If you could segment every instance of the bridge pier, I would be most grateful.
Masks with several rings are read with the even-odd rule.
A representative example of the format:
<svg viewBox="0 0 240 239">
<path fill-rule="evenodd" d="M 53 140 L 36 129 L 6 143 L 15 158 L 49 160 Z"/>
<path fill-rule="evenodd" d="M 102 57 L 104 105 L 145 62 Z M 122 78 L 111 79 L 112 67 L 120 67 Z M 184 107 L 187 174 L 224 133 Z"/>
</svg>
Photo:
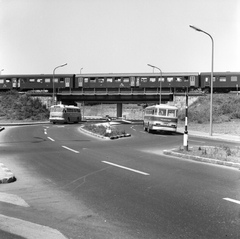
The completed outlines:
<svg viewBox="0 0 240 239">
<path fill-rule="evenodd" d="M 117 118 L 120 117 L 122 117 L 122 103 L 117 103 Z"/>
</svg>

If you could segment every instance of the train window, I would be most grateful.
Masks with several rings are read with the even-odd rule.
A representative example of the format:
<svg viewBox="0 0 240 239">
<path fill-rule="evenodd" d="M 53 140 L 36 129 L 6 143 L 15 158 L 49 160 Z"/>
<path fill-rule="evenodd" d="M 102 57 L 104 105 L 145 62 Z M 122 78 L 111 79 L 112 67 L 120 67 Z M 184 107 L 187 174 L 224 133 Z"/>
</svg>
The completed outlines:
<svg viewBox="0 0 240 239">
<path fill-rule="evenodd" d="M 84 82 L 87 83 L 88 83 L 88 78 L 84 78 Z"/>
<path fill-rule="evenodd" d="M 10 83 L 11 81 L 11 79 L 7 78 L 6 81 L 6 83 Z"/>
<path fill-rule="evenodd" d="M 90 82 L 92 83 L 96 83 L 96 78 L 90 78 Z"/>
<path fill-rule="evenodd" d="M 159 83 L 160 81 L 163 82 L 164 82 L 164 78 L 162 77 L 163 78 L 158 78 Z"/>
<path fill-rule="evenodd" d="M 141 82 L 147 82 L 147 78 L 141 78 Z"/>
<path fill-rule="evenodd" d="M 107 82 L 112 82 L 114 80 L 111 78 L 107 78 Z"/>
<path fill-rule="evenodd" d="M 100 83 L 104 83 L 104 78 L 98 78 L 98 82 Z"/>
<path fill-rule="evenodd" d="M 219 80 L 221 82 L 226 82 L 226 77 L 220 77 Z"/>
<path fill-rule="evenodd" d="M 30 83 L 35 83 L 35 79 L 31 78 L 29 80 Z"/>
<path fill-rule="evenodd" d="M 42 79 L 37 79 L 38 84 L 39 83 L 42 83 Z"/>
<path fill-rule="evenodd" d="M 184 78 L 184 82 L 187 82 L 188 80 L 188 76 L 185 76 Z"/>
<path fill-rule="evenodd" d="M 4 82 L 4 80 L 2 79 L 0 79 L 0 84 L 3 84 Z"/>
<path fill-rule="evenodd" d="M 114 82 L 121 82 L 121 78 L 115 78 Z"/>
<path fill-rule="evenodd" d="M 45 78 L 45 83 L 50 83 L 50 78 Z"/>
<path fill-rule="evenodd" d="M 58 78 L 54 78 L 54 83 L 58 83 Z"/>
<path fill-rule="evenodd" d="M 149 81 L 151 82 L 155 82 L 156 80 L 156 78 L 150 78 Z"/>
<path fill-rule="evenodd" d="M 167 80 L 168 82 L 172 82 L 173 81 L 173 77 L 168 77 Z"/>
<path fill-rule="evenodd" d="M 205 82 L 209 82 L 209 78 L 207 76 L 205 79 Z"/>
<path fill-rule="evenodd" d="M 231 76 L 231 81 L 237 81 L 237 76 Z"/>
<path fill-rule="evenodd" d="M 177 82 L 182 82 L 182 78 L 178 77 L 176 79 Z"/>
<path fill-rule="evenodd" d="M 60 78 L 60 83 L 64 83 L 64 78 Z M 67 77 L 66 79 L 68 79 Z"/>
<path fill-rule="evenodd" d="M 123 82 L 127 83 L 125 82 L 129 82 L 129 78 L 125 78 L 124 77 Z"/>
</svg>

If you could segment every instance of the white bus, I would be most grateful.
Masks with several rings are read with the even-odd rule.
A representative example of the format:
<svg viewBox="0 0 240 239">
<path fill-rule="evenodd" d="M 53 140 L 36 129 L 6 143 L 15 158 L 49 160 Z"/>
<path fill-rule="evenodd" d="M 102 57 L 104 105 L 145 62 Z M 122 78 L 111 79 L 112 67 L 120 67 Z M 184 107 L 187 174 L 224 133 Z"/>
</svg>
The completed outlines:
<svg viewBox="0 0 240 239">
<path fill-rule="evenodd" d="M 178 119 L 177 116 L 178 112 L 178 108 L 174 106 L 170 106 L 165 104 L 159 104 L 161 105 L 157 105 L 146 107 L 144 111 L 144 117 L 143 122 L 144 130 L 149 132 L 154 131 L 163 131 L 176 132 L 177 128 L 177 123 Z"/>
<path fill-rule="evenodd" d="M 54 124 L 58 122 L 59 123 L 71 123 L 69 122 L 77 123 L 81 121 L 82 119 L 81 112 L 80 108 L 75 106 L 69 105 L 64 105 L 60 104 L 58 105 L 54 105 L 50 107 L 50 115 L 49 120 Z"/>
</svg>

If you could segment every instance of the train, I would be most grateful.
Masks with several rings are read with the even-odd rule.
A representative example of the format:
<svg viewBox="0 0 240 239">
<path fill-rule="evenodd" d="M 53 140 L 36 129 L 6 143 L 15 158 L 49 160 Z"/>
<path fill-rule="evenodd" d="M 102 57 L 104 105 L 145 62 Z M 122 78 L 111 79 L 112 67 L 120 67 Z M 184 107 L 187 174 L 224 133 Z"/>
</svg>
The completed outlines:
<svg viewBox="0 0 240 239">
<path fill-rule="evenodd" d="M 211 72 L 204 72 L 200 73 L 196 72 L 182 72 L 178 73 L 164 73 L 160 74 L 156 73 L 109 73 L 105 74 L 101 73 L 97 74 L 55 74 L 53 77 L 53 74 L 17 75 L 0 75 L 0 91 L 16 90 L 21 92 L 32 91 L 51 92 L 62 93 L 66 92 L 77 93 L 135 93 L 150 93 L 169 92 L 173 93 L 189 91 L 194 91 L 206 93 L 210 93 L 211 83 Z M 240 72 L 213 72 L 213 93 L 227 93 L 231 91 L 238 91 L 240 84 Z"/>
</svg>

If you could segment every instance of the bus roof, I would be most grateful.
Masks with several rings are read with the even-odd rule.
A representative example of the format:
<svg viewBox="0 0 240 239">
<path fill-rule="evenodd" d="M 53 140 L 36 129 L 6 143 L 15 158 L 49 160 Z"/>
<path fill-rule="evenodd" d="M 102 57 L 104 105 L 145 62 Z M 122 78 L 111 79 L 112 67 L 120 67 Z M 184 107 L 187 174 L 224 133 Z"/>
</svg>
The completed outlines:
<svg viewBox="0 0 240 239">
<path fill-rule="evenodd" d="M 165 104 L 161 104 L 159 105 L 154 105 L 146 107 L 145 109 L 151 109 L 152 107 L 152 109 L 156 108 L 167 109 L 179 109 L 175 106 Z"/>
<path fill-rule="evenodd" d="M 52 105 L 51 108 L 79 108 L 79 107 L 72 105 L 67 105 L 59 104 L 57 105 Z"/>
</svg>

